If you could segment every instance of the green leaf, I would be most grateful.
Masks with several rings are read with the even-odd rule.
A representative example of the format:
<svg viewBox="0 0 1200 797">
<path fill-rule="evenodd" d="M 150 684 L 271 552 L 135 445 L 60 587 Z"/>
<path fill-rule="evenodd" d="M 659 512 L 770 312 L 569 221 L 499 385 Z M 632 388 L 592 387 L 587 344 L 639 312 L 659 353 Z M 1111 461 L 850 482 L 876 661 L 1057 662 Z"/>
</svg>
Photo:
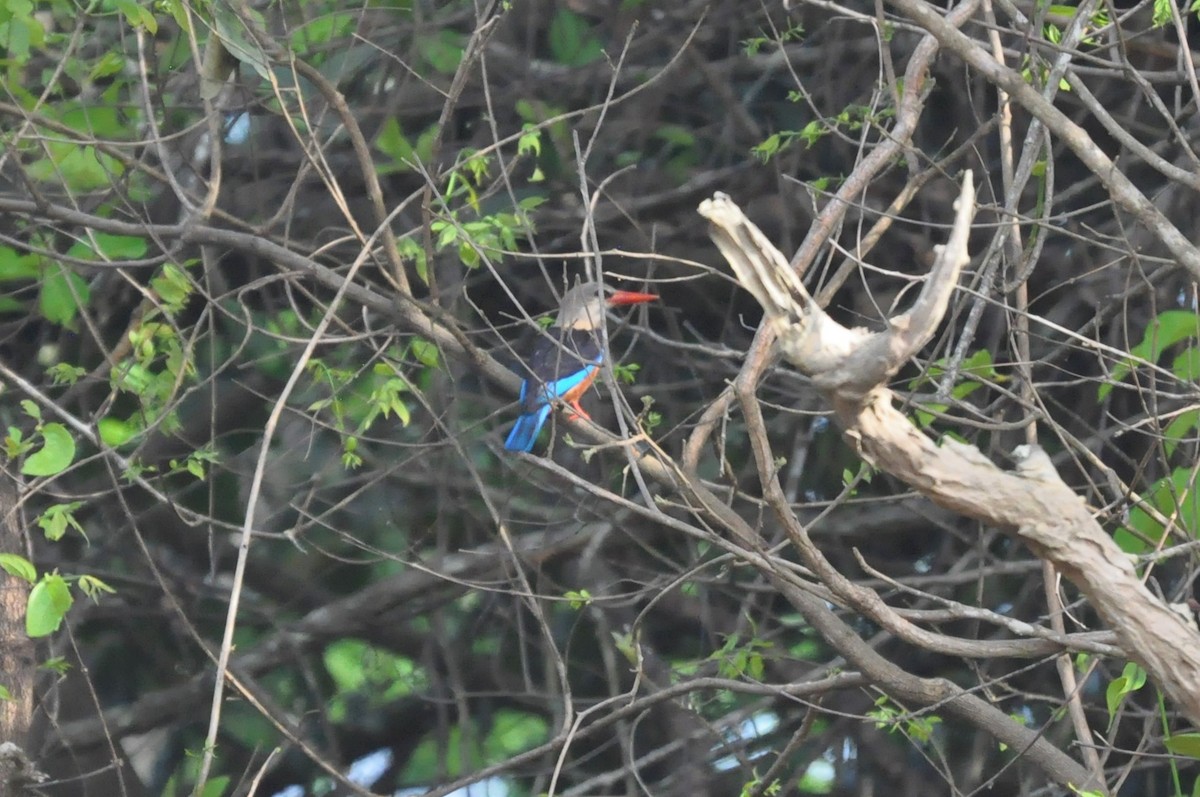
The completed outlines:
<svg viewBox="0 0 1200 797">
<path fill-rule="evenodd" d="M 0 683 L 0 701 L 11 701 L 14 699 L 12 693 L 7 687 Z"/>
<path fill-rule="evenodd" d="M 549 737 L 549 725 L 545 718 L 531 713 L 501 708 L 491 716 L 491 727 L 483 742 L 485 761 L 501 761 L 544 743 Z"/>
<path fill-rule="evenodd" d="M 1147 681 L 1147 673 L 1140 665 L 1131 662 L 1126 664 L 1123 670 L 1123 675 L 1127 680 L 1130 691 L 1135 691 L 1141 689 Z"/>
<path fill-rule="evenodd" d="M 375 147 L 382 153 L 388 156 L 395 162 L 403 165 L 407 169 L 414 158 L 414 148 L 404 135 L 398 121 L 394 118 L 388 118 L 381 127 L 373 142 Z"/>
<path fill-rule="evenodd" d="M 39 669 L 41 669 L 63 675 L 71 671 L 72 666 L 63 656 L 54 656 L 44 661 L 39 665 Z"/>
<path fill-rule="evenodd" d="M 221 797 L 225 794 L 231 780 L 230 776 L 218 776 L 207 781 L 200 793 L 200 797 Z"/>
<path fill-rule="evenodd" d="M 420 54 L 435 70 L 450 76 L 456 72 L 461 61 L 464 51 L 462 34 L 452 30 L 443 28 L 433 35 L 420 36 L 417 40 L 417 47 Z"/>
<path fill-rule="evenodd" d="M 1167 455 L 1171 456 L 1180 444 L 1194 439 L 1196 429 L 1200 421 L 1200 409 L 1189 409 L 1176 416 L 1164 430 L 1165 450 Z"/>
<path fill-rule="evenodd" d="M 1171 365 L 1171 371 L 1180 381 L 1193 382 L 1200 379 L 1200 349 L 1193 347 L 1188 347 L 1174 359 Z"/>
<path fill-rule="evenodd" d="M 29 597 L 26 614 L 26 631 L 29 636 L 35 638 L 46 636 L 58 630 L 63 619 L 73 603 L 69 587 L 62 576 L 54 573 L 45 575 L 32 589 Z"/>
<path fill-rule="evenodd" d="M 173 315 L 179 313 L 184 307 L 192 292 L 193 286 L 183 269 L 173 263 L 167 263 L 162 268 L 161 272 L 150 281 L 151 286 L 163 303 L 168 313 Z"/>
<path fill-rule="evenodd" d="M 590 604 L 592 600 L 592 595 L 588 590 L 584 589 L 579 591 L 571 590 L 566 592 L 564 596 L 572 609 L 578 610 Z"/>
<path fill-rule="evenodd" d="M 91 81 L 117 74 L 123 70 L 125 65 L 125 59 L 120 53 L 114 50 L 110 50 L 102 55 L 90 71 L 88 77 Z"/>
<path fill-rule="evenodd" d="M 139 434 L 141 430 L 138 424 L 131 420 L 123 420 L 111 417 L 107 417 L 100 420 L 97 425 L 100 437 L 103 443 L 108 446 L 114 448 L 120 447 Z"/>
<path fill-rule="evenodd" d="M 87 191 L 110 187 L 110 181 L 124 173 L 124 166 L 113 157 L 102 153 L 98 154 L 93 145 L 78 145 L 70 142 L 52 141 L 46 145 L 51 157 L 39 159 L 30 163 L 28 173 L 36 180 L 63 184 L 76 191 Z"/>
<path fill-rule="evenodd" d="M 4 445 L 5 453 L 9 459 L 14 459 L 25 453 L 32 448 L 32 443 L 24 440 L 20 429 L 9 426 L 7 435 L 4 439 Z"/>
<path fill-rule="evenodd" d="M 420 337 L 417 337 L 412 340 L 411 347 L 412 354 L 419 362 L 428 367 L 435 368 L 439 367 L 440 363 L 440 356 L 439 351 L 436 345 Z"/>
<path fill-rule="evenodd" d="M 96 601 L 102 593 L 116 594 L 116 590 L 105 582 L 95 576 L 87 575 L 83 575 L 79 577 L 78 585 L 83 592 L 92 600 Z"/>
<path fill-rule="evenodd" d="M 42 415 L 40 407 L 33 401 L 29 399 L 24 399 L 20 401 L 20 405 L 24 413 L 34 420 L 39 421 L 42 419 Z"/>
<path fill-rule="evenodd" d="M 1186 339 L 1200 339 L 1200 315 L 1194 312 L 1181 310 L 1168 310 L 1160 314 L 1148 325 L 1141 342 L 1129 352 L 1133 357 L 1157 364 L 1163 352 L 1169 347 Z M 1112 370 L 1111 380 L 1099 386 L 1098 395 L 1101 400 L 1107 397 L 1112 391 L 1115 384 L 1123 380 L 1134 369 L 1136 362 L 1131 358 L 1118 363 Z"/>
<path fill-rule="evenodd" d="M 630 363 L 628 364 L 613 364 L 614 375 L 617 379 L 625 384 L 633 384 L 637 378 L 637 374 L 640 370 L 640 365 L 636 363 Z"/>
<path fill-rule="evenodd" d="M 43 269 L 41 288 L 39 299 L 39 310 L 46 319 L 62 326 L 68 326 L 73 322 L 81 307 L 86 305 L 90 297 L 90 291 L 87 283 L 80 276 L 60 265 L 52 265 Z"/>
<path fill-rule="evenodd" d="M 86 369 L 66 363 L 59 362 L 47 368 L 46 372 L 54 385 L 58 386 L 74 384 L 87 373 Z"/>
<path fill-rule="evenodd" d="M 22 579 L 32 584 L 37 581 L 37 574 L 35 566 L 22 556 L 10 553 L 0 553 L 0 568 L 11 575 Z"/>
<path fill-rule="evenodd" d="M 1167 750 L 1175 754 L 1187 756 L 1193 758 L 1200 758 L 1200 733 L 1192 732 L 1178 734 L 1164 740 L 1164 745 Z"/>
<path fill-rule="evenodd" d="M 135 236 L 128 236 L 103 233 L 95 233 L 90 238 L 76 243 L 68 251 L 68 255 L 76 258 L 101 262 L 116 260 L 137 259 L 145 256 L 148 248 L 146 239 Z"/>
<path fill-rule="evenodd" d="M 75 456 L 75 443 L 71 435 L 61 423 L 47 423 L 42 428 L 43 444 L 40 450 L 28 457 L 23 464 L 21 471 L 24 475 L 35 476 L 50 476 L 60 473 L 70 466 Z"/>
<path fill-rule="evenodd" d="M 158 29 L 157 21 L 152 12 L 143 7 L 134 0 L 114 0 L 114 4 L 132 27 L 144 26 L 151 35 L 156 34 Z"/>
<path fill-rule="evenodd" d="M 541 131 L 532 124 L 527 122 L 522 125 L 523 132 L 518 141 L 518 155 L 531 154 L 536 157 L 541 154 Z"/>
<path fill-rule="evenodd" d="M 1146 672 L 1138 665 L 1131 662 L 1126 664 L 1122 675 L 1111 682 L 1106 690 L 1106 700 L 1110 725 L 1115 718 L 1116 712 L 1125 696 L 1141 688 L 1146 683 Z"/>
<path fill-rule="evenodd" d="M 603 47 L 599 39 L 591 33 L 589 26 L 584 18 L 566 8 L 560 8 L 554 16 L 549 29 L 549 42 L 551 53 L 556 61 L 567 66 L 576 67 L 585 65 L 600 58 L 603 53 Z"/>
<path fill-rule="evenodd" d="M 41 273 L 41 257 L 34 254 L 20 254 L 16 250 L 6 246 L 0 246 L 0 282 L 34 279 Z"/>
<path fill-rule="evenodd" d="M 225 47 L 237 60 L 251 66 L 264 81 L 271 82 L 270 61 L 266 53 L 247 30 L 241 19 L 226 3 L 218 2 L 211 4 L 214 11 L 214 34 L 218 36 Z M 265 21 L 261 13 L 255 9 L 247 9 L 253 20 L 261 29 L 266 29 Z"/>
<path fill-rule="evenodd" d="M 332 643 L 325 648 L 323 658 L 325 666 L 339 691 L 353 691 L 365 684 L 367 679 L 363 663 L 364 656 L 369 647 L 366 642 L 350 639 L 342 639 Z"/>
<path fill-rule="evenodd" d="M 51 541 L 58 541 L 64 536 L 68 528 L 73 528 L 86 538 L 86 533 L 81 525 L 74 516 L 74 512 L 83 505 L 83 502 L 72 502 L 64 504 L 56 504 L 49 507 L 38 517 L 37 524 L 43 531 L 47 539 Z"/>
<path fill-rule="evenodd" d="M 1170 475 L 1158 480 L 1143 495 L 1161 515 L 1175 518 L 1177 524 L 1193 537 L 1200 537 L 1200 494 L 1189 466 L 1174 469 Z M 1129 513 L 1128 526 L 1152 540 L 1160 540 L 1164 532 L 1163 525 L 1141 506 L 1134 506 Z"/>
<path fill-rule="evenodd" d="M 1152 25 L 1155 27 L 1162 27 L 1169 23 L 1172 19 L 1171 6 L 1172 0 L 1154 0 L 1153 6 Z"/>
</svg>

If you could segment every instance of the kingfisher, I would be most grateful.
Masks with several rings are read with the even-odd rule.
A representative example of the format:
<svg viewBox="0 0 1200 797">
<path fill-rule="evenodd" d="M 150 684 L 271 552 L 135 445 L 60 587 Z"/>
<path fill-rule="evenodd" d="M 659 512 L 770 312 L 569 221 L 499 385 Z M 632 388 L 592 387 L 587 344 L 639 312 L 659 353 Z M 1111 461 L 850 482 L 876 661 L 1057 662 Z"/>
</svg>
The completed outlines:
<svg viewBox="0 0 1200 797">
<path fill-rule="evenodd" d="M 554 401 L 563 401 L 579 415 L 590 420 L 590 416 L 581 408 L 579 400 L 598 374 L 605 355 L 597 331 L 603 320 L 606 307 L 629 305 L 658 300 L 657 295 L 628 291 L 616 291 L 604 297 L 598 282 L 588 282 L 576 286 L 563 296 L 556 321 L 536 342 L 525 364 L 528 375 L 522 384 L 519 401 L 521 413 L 505 442 L 505 450 L 527 452 L 532 449 L 539 433 L 550 413 Z"/>
</svg>

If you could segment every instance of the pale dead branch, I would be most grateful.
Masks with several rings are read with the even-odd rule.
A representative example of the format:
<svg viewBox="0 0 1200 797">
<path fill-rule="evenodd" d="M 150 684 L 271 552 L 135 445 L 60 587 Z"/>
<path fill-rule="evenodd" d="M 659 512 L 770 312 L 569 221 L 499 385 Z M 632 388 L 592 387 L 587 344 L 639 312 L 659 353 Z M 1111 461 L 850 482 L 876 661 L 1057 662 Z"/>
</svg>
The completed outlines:
<svg viewBox="0 0 1200 797">
<path fill-rule="evenodd" d="M 888 328 L 878 332 L 843 327 L 816 307 L 784 258 L 729 197 L 718 193 L 698 209 L 711 223 L 710 233 L 742 283 L 762 304 L 779 337 L 786 358 L 813 381 L 833 407 L 848 439 L 868 462 L 913 486 L 938 504 L 1013 534 L 1074 583 L 1113 630 L 1127 656 L 1142 665 L 1162 690 L 1194 722 L 1200 722 L 1200 634 L 1147 589 L 1128 558 L 1093 518 L 1082 500 L 1061 479 L 1045 453 L 1036 446 L 1021 446 L 1012 452 L 1018 467 L 1006 472 L 975 447 L 946 438 L 939 446 L 897 409 L 884 382 L 930 339 L 942 318 L 961 269 L 968 263 L 967 238 L 974 213 L 974 187 L 969 170 L 964 176 L 953 229 L 947 246 L 940 247 L 928 280 L 911 310 L 890 320 Z"/>
</svg>

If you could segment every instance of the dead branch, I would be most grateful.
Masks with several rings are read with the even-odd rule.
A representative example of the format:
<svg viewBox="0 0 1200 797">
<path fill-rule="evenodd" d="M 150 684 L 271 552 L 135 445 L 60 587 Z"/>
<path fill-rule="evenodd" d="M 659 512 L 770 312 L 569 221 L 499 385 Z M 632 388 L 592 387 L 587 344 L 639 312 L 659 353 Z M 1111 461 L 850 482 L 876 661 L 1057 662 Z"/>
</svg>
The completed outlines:
<svg viewBox="0 0 1200 797">
<path fill-rule="evenodd" d="M 1012 533 L 1074 583 L 1116 634 L 1124 653 L 1139 663 L 1193 722 L 1200 722 L 1200 633 L 1145 587 L 1129 559 L 1095 521 L 1082 500 L 1061 479 L 1045 454 L 1037 447 L 1021 446 L 1012 453 L 1019 463 L 1014 471 L 1003 471 L 975 447 L 947 439 L 938 446 L 893 406 L 892 393 L 883 384 L 931 338 L 942 318 L 961 270 L 968 261 L 967 239 L 975 207 L 972 175 L 965 174 L 953 229 L 947 246 L 940 247 L 931 274 L 911 310 L 890 320 L 887 329 L 875 333 L 843 327 L 815 306 L 784 258 L 729 197 L 719 193 L 698 208 L 710 223 L 710 234 L 745 287 L 760 301 L 779 337 L 784 356 L 815 383 L 833 407 L 848 439 L 869 463 L 905 481 L 938 504 Z"/>
</svg>

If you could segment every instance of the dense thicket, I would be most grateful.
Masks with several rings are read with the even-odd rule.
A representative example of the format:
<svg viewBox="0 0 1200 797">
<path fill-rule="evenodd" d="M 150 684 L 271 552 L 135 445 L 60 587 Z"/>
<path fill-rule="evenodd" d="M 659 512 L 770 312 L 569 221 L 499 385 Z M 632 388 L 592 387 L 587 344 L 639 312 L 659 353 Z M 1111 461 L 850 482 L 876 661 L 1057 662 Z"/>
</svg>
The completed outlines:
<svg viewBox="0 0 1200 797">
<path fill-rule="evenodd" d="M 1196 308 L 1197 75 L 1188 41 L 1195 14 L 1168 1 L 1064 6 L 1001 0 L 771 3 L 616 0 L 477 2 L 177 0 L 21 3 L 0 3 L 3 78 L 0 108 L 0 426 L 7 428 L 0 540 L 0 744 L 0 774 L 53 795 L 384 793 L 472 788 L 507 794 L 1059 794 L 1081 772 L 1126 795 L 1190 794 L 1197 775 L 1186 719 L 1157 692 L 1077 593 L 1010 537 L 937 507 L 859 459 L 809 381 L 786 364 L 750 369 L 762 310 L 731 278 L 695 208 L 716 190 L 730 194 L 795 265 L 836 320 L 875 329 L 911 301 L 947 233 L 962 170 L 974 170 L 979 202 L 967 268 L 941 332 L 893 383 L 914 425 L 973 443 L 1002 465 L 1015 445 L 1037 440 L 1163 598 L 1189 612 L 1200 507 L 1195 493 L 1200 329 Z M 583 402 L 596 425 L 557 412 L 531 456 L 501 450 L 515 408 L 521 359 L 573 280 L 600 276 L 611 286 L 657 292 L 662 301 L 609 316 L 610 363 Z M 827 561 L 923 633 L 899 633 L 869 609 L 847 607 L 797 551 L 766 502 L 749 435 L 768 440 L 787 500 Z M 827 601 L 818 617 L 780 583 Z M 748 427 L 745 396 L 755 396 L 766 428 Z M 1000 709 L 975 712 L 952 692 Z M 849 665 L 874 651 L 880 670 Z"/>
</svg>

